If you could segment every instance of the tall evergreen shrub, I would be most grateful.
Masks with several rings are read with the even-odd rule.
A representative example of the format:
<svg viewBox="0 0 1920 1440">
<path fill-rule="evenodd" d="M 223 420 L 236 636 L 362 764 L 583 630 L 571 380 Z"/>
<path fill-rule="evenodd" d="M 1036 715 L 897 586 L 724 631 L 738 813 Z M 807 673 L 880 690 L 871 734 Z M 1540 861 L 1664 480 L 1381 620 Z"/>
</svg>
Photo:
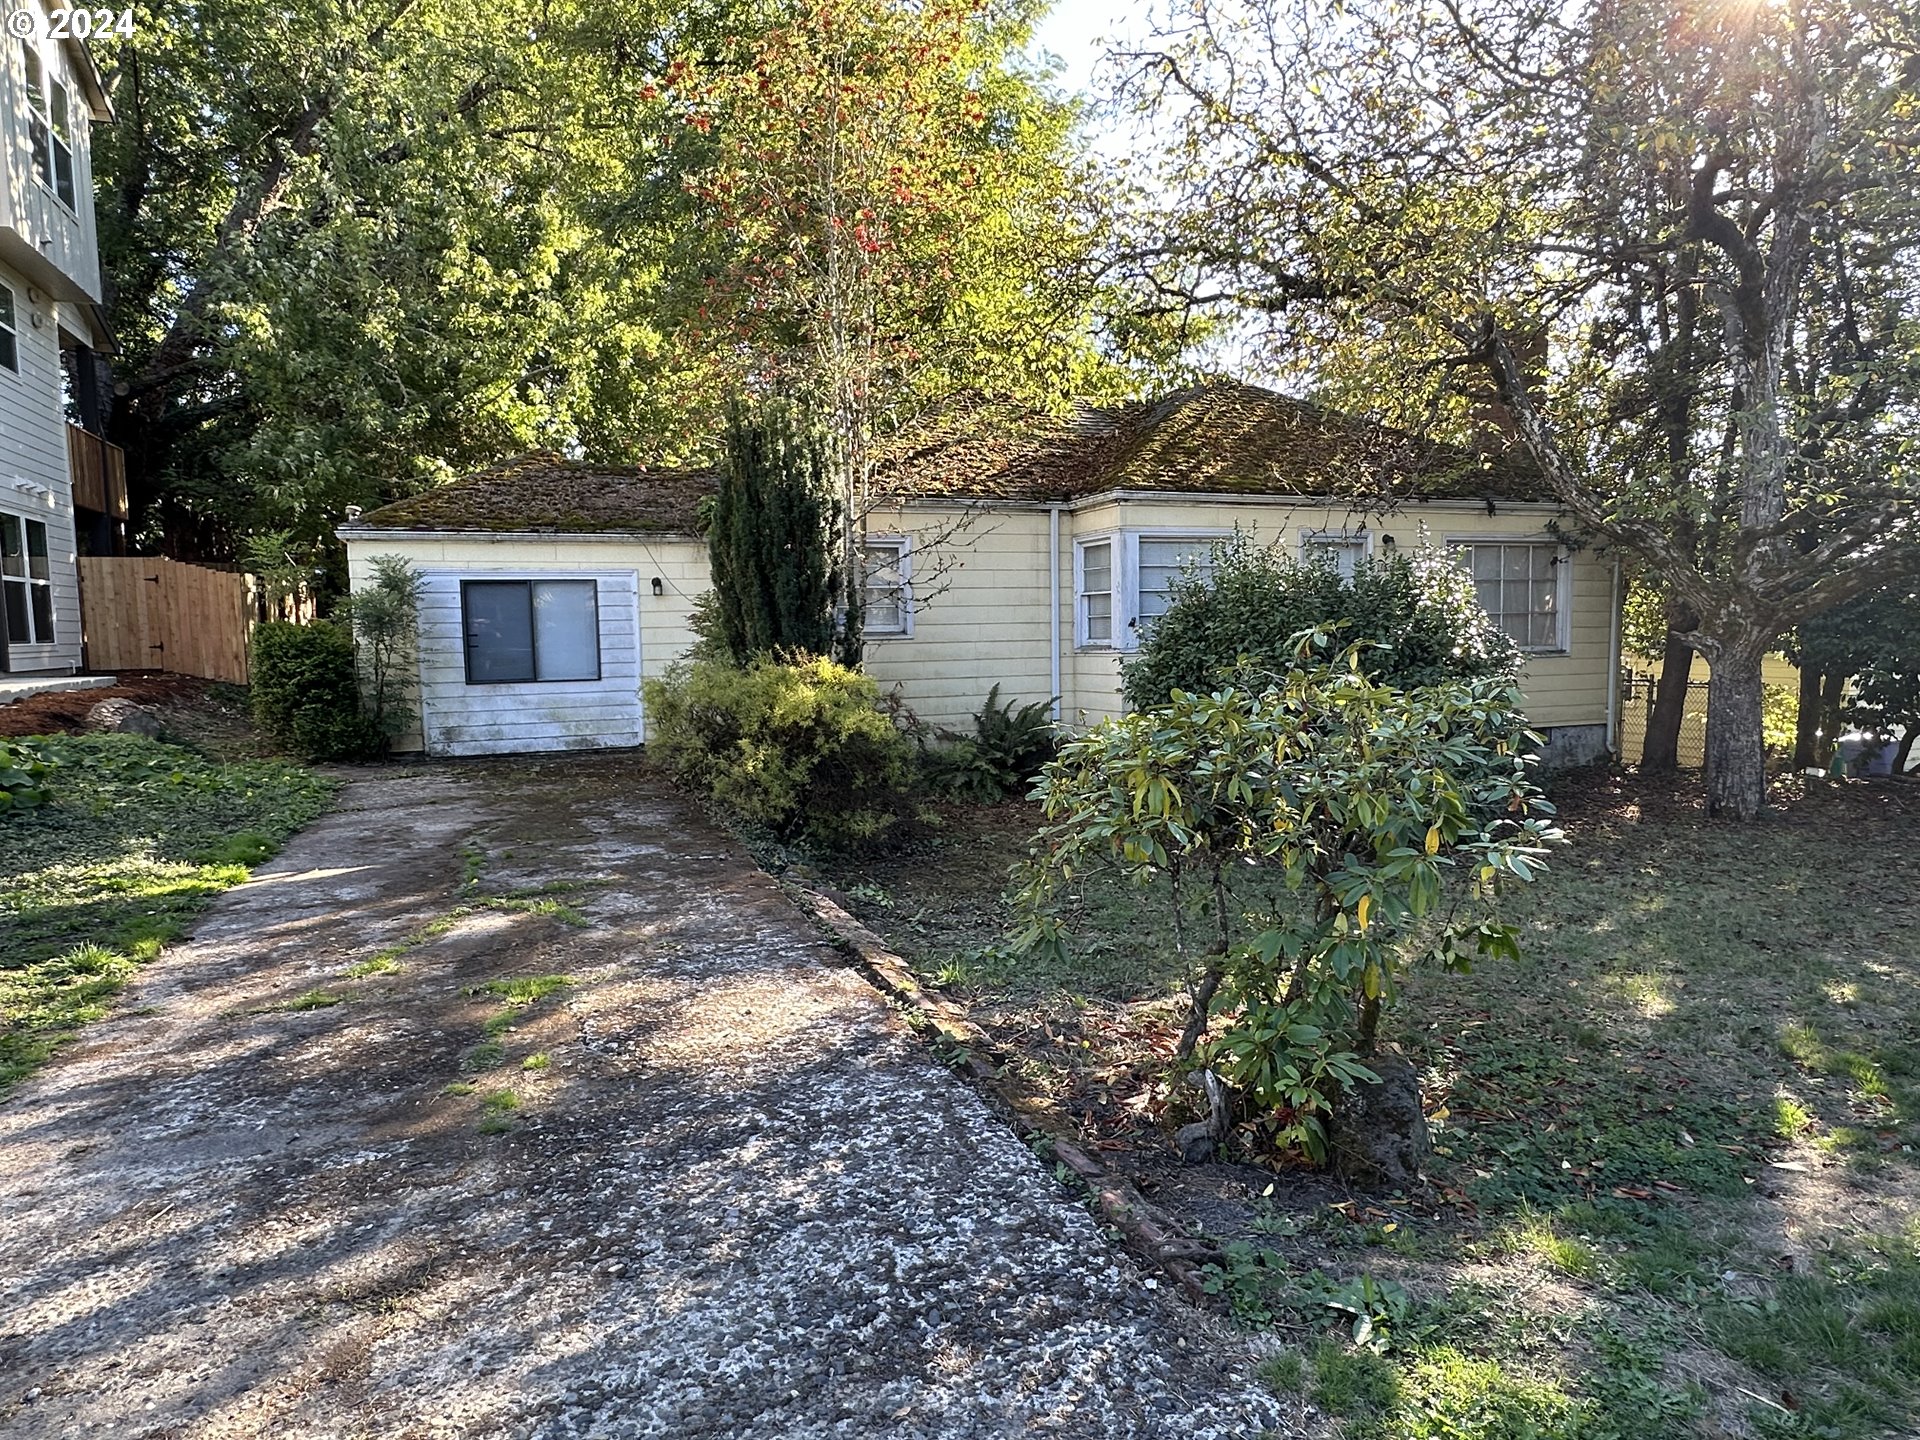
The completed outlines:
<svg viewBox="0 0 1920 1440">
<path fill-rule="evenodd" d="M 841 509 L 833 479 L 830 448 L 819 426 L 795 402 L 777 398 L 750 405 L 737 401 L 728 412 L 719 491 L 713 508 L 709 540 L 715 612 L 720 640 L 733 662 L 743 666 L 769 653 L 836 657 L 850 664 L 858 661 L 858 614 L 837 626 L 833 600 L 840 564 L 838 540 Z"/>
</svg>

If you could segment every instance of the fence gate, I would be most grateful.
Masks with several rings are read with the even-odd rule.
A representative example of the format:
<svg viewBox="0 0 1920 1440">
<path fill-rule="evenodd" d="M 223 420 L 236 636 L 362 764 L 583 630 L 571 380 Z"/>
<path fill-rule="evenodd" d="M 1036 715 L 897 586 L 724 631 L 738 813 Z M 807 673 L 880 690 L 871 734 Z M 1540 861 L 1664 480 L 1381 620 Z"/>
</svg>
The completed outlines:
<svg viewBox="0 0 1920 1440">
<path fill-rule="evenodd" d="M 248 643 L 252 611 L 248 576 L 159 557 L 97 557 L 80 557 L 81 605 L 87 667 L 94 670 L 151 669 L 239 684 L 248 682 Z"/>
<path fill-rule="evenodd" d="M 1628 669 L 1621 676 L 1620 753 L 1623 763 L 1641 764 L 1657 683 L 1656 677 Z M 1689 681 L 1682 723 L 1678 739 L 1678 764 L 1685 769 L 1704 766 L 1706 753 L 1706 722 L 1709 681 Z"/>
</svg>

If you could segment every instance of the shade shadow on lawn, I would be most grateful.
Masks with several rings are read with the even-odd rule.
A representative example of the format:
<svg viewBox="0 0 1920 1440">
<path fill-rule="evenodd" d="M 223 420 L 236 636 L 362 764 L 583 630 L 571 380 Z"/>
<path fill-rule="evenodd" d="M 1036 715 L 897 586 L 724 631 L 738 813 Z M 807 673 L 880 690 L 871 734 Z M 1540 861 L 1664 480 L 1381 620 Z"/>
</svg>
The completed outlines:
<svg viewBox="0 0 1920 1440">
<path fill-rule="evenodd" d="M 0 816 L 0 1092 L 26 1075 L 82 1024 L 101 1015 L 135 969 L 160 951 L 213 896 L 247 879 L 252 867 L 271 856 L 291 833 L 325 811 L 334 783 L 292 765 L 271 761 L 219 762 L 180 746 L 128 735 L 64 736 L 47 741 L 54 799 L 39 809 Z"/>
</svg>

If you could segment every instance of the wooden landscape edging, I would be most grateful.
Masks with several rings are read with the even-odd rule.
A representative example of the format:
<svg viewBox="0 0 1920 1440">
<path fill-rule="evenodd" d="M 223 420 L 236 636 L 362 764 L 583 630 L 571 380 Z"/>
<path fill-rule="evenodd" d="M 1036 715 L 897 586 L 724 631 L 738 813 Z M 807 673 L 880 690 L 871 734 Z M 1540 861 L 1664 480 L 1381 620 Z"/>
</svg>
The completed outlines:
<svg viewBox="0 0 1920 1440">
<path fill-rule="evenodd" d="M 1086 1185 L 1100 1214 L 1126 1237 L 1131 1248 L 1169 1276 L 1185 1296 L 1198 1306 L 1212 1308 L 1215 1303 L 1202 1282 L 1200 1266 L 1218 1255 L 1214 1248 L 1185 1235 L 1180 1224 L 1146 1199 L 1128 1178 L 1112 1173 L 1094 1159 L 1082 1137 L 1029 1088 L 991 1059 L 1000 1053 L 990 1038 L 954 1003 L 925 989 L 904 961 L 830 896 L 794 880 L 778 880 L 843 950 L 854 957 L 871 983 L 907 1009 L 909 1022 L 951 1048 L 943 1058 L 1002 1105 L 1024 1140 L 1045 1140 L 1055 1157 Z"/>
</svg>

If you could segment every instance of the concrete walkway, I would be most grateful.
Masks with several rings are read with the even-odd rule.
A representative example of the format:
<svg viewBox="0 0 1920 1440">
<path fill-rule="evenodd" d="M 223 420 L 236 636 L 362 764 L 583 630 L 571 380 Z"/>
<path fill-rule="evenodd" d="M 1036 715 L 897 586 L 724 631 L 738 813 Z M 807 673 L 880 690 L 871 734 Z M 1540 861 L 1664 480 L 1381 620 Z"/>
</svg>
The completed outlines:
<svg viewBox="0 0 1920 1440">
<path fill-rule="evenodd" d="M 1154 1288 L 975 1097 L 941 1068 L 733 845 L 629 758 L 570 758 L 550 762 L 386 770 L 354 780 L 336 811 L 308 830 L 130 988 L 118 1012 L 0 1104 L 0 1433 L 10 1437 L 837 1437 L 1246 1437 L 1295 1427 L 1253 1378 L 1243 1341 Z M 380 974 L 345 973 L 412 938 Z"/>
</svg>

